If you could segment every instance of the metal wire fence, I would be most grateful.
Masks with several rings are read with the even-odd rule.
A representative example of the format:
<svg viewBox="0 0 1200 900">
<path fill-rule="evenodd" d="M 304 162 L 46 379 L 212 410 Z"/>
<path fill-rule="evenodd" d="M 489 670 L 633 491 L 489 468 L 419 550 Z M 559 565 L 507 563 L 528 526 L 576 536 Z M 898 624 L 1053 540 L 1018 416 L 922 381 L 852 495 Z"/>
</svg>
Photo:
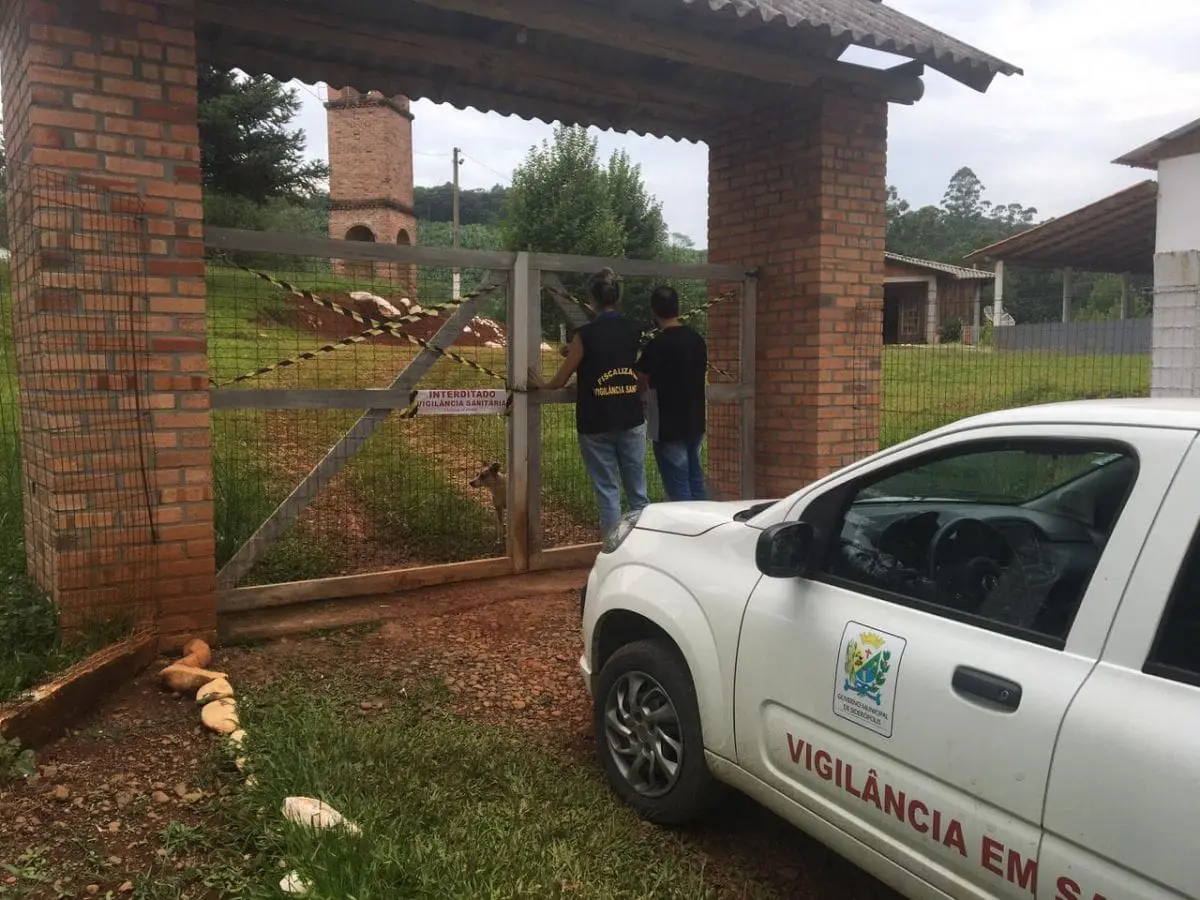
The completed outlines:
<svg viewBox="0 0 1200 900">
<path fill-rule="evenodd" d="M 301 257 L 212 258 L 208 272 L 208 321 L 210 368 L 215 385 L 227 388 L 226 404 L 213 411 L 217 557 L 218 570 L 235 558 L 246 561 L 246 544 L 268 520 L 280 526 L 278 539 L 255 546 L 252 563 L 241 584 L 259 584 L 504 556 L 504 532 L 489 488 L 469 485 L 484 467 L 499 462 L 501 475 L 507 470 L 505 416 L 407 416 L 403 409 L 379 413 L 335 407 L 300 409 L 238 408 L 237 392 L 252 389 L 353 389 L 390 387 L 423 352 L 410 338 L 450 348 L 456 358 L 439 357 L 419 380 L 418 388 L 501 388 L 505 385 L 507 286 L 499 283 L 474 303 L 475 311 L 452 343 L 435 335 L 457 311 L 450 269 Z M 311 486 L 311 503 L 280 506 L 303 485 Z M 389 332 L 364 336 L 372 323 L 396 323 Z M 235 262 L 268 274 L 286 287 L 234 266 Z M 463 277 L 464 297 L 475 287 Z"/>
<path fill-rule="evenodd" d="M 1149 396 L 1151 357 L 1149 318 L 1094 322 L 1044 323 L 995 327 L 988 323 L 975 343 L 952 335 L 934 344 L 883 344 L 877 317 L 863 315 L 856 324 L 855 353 L 857 361 L 879 360 L 877 427 L 868 433 L 878 435 L 878 448 L 890 446 L 937 427 L 971 415 L 1028 405 L 1069 400 Z M 876 447 L 863 446 L 860 457 Z"/>
<path fill-rule="evenodd" d="M 437 415 L 396 407 L 397 392 L 439 389 L 511 389 L 514 367 L 509 331 L 521 326 L 509 293 L 518 277 L 510 254 L 456 254 L 420 248 L 402 253 L 357 247 L 353 254 L 376 259 L 330 259 L 350 246 L 342 242 L 312 241 L 231 232 L 213 235 L 213 248 L 258 246 L 293 250 L 293 254 L 211 251 L 208 270 L 209 354 L 212 379 L 218 584 L 224 588 L 506 556 L 510 553 L 506 487 L 511 418 L 508 414 Z M 538 549 L 593 543 L 600 537 L 594 492 L 579 453 L 573 403 L 540 401 Z M 578 280 L 565 273 L 541 294 L 537 357 L 547 377 L 562 363 L 561 349 L 572 329 L 588 318 Z M 705 334 L 714 302 L 732 316 L 736 354 L 741 284 L 710 300 L 705 282 L 676 281 L 690 324 Z M 727 390 L 713 406 L 709 433 L 725 431 L 726 451 L 740 447 L 739 397 Z M 658 280 L 627 279 L 628 315 L 649 333 L 649 294 Z M 740 490 L 737 453 L 724 453 L 713 494 Z M 501 267 L 461 271 L 463 295 L 457 297 L 453 269 L 406 260 L 447 260 L 478 260 Z M 735 389 L 739 378 L 736 355 L 711 371 L 710 383 Z M 359 390 L 388 388 L 394 408 L 365 412 Z M 651 500 L 667 499 L 649 446 L 646 464 Z"/>
<path fill-rule="evenodd" d="M 65 175 L 8 165 L 5 218 L 11 256 L 0 264 L 0 702 L 12 698 L 41 678 L 118 639 L 154 628 L 156 605 L 148 587 L 158 563 L 153 540 L 153 445 L 149 434 L 148 309 L 143 217 L 139 201 Z"/>
</svg>

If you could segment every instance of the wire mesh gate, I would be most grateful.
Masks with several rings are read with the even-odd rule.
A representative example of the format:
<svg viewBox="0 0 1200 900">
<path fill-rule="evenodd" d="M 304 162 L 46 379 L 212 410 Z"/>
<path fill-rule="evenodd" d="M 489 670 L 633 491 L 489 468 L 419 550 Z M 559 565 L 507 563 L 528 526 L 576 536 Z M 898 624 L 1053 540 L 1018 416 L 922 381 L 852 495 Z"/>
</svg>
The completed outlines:
<svg viewBox="0 0 1200 900">
<path fill-rule="evenodd" d="M 577 276 L 609 265 L 625 278 L 627 294 L 645 306 L 653 283 L 675 284 L 700 331 L 718 308 L 734 326 L 709 337 L 716 358 L 726 345 L 734 350 L 710 375 L 709 481 L 717 497 L 750 496 L 752 466 L 742 463 L 752 427 L 753 367 L 736 364 L 743 352 L 753 358 L 754 279 L 737 268 L 389 245 L 209 228 L 208 322 L 213 418 L 218 580 L 225 612 L 589 562 L 599 539 L 595 502 L 574 441 L 573 391 L 526 392 L 526 373 L 531 366 L 551 374 L 561 361 L 559 340 L 587 317 Z M 413 405 L 415 390 L 483 391 L 500 388 L 509 398 L 504 410 L 480 415 L 434 415 Z M 652 460 L 647 460 L 653 499 L 664 499 Z M 504 481 L 476 475 L 496 467 Z M 456 297 L 456 273 L 468 292 Z"/>
</svg>

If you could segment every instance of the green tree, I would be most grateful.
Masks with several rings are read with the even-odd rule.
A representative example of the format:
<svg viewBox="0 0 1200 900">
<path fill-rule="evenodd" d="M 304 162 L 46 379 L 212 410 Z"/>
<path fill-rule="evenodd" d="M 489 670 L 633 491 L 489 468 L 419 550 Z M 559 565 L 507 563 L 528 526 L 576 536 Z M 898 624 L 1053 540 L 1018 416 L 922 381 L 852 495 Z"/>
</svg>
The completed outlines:
<svg viewBox="0 0 1200 900">
<path fill-rule="evenodd" d="M 609 202 L 623 233 L 623 256 L 634 259 L 656 259 L 667 245 L 668 231 L 662 215 L 662 204 L 648 194 L 642 180 L 640 166 L 633 164 L 625 151 L 618 151 L 610 158 L 605 175 L 605 185 Z"/>
<path fill-rule="evenodd" d="M 645 189 L 639 168 L 623 153 L 615 153 L 604 166 L 600 161 L 597 143 L 582 127 L 558 126 L 552 139 L 534 147 L 514 173 L 513 184 L 506 200 L 502 231 L 506 249 L 605 257 L 658 258 L 666 251 L 668 233 L 659 204 Z M 624 313 L 640 324 L 649 326 L 649 293 L 653 284 L 651 279 L 625 279 L 622 304 Z M 555 305 L 543 304 L 544 333 L 555 335 L 562 317 Z M 586 275 L 562 278 L 567 287 L 582 298 Z"/>
<path fill-rule="evenodd" d="M 460 224 L 465 225 L 494 225 L 499 223 L 508 189 L 500 184 L 488 189 L 460 190 L 459 204 L 460 208 Z M 425 221 L 450 222 L 453 218 L 453 187 L 451 181 L 440 185 L 415 187 L 413 205 L 418 219 Z"/>
<path fill-rule="evenodd" d="M 971 251 L 1003 239 L 1031 227 L 1037 219 L 1037 209 L 1018 203 L 995 204 L 985 198 L 986 188 L 971 168 L 962 166 L 950 179 L 940 205 L 913 209 L 895 187 L 889 187 L 887 202 L 887 248 L 896 253 L 957 264 Z M 1061 275 L 1053 271 L 1010 266 L 1006 273 L 1004 305 L 1019 322 L 1054 321 L 1061 317 Z M 985 290 L 985 299 L 990 299 L 991 288 Z"/>
<path fill-rule="evenodd" d="M 209 195 L 225 198 L 238 198 L 259 205 L 278 199 L 300 204 L 312 197 L 328 174 L 328 168 L 324 163 L 304 161 L 306 141 L 304 131 L 289 127 L 301 106 L 297 94 L 270 76 L 244 76 L 207 66 L 200 69 L 198 78 L 201 157 L 204 187 Z"/>
<path fill-rule="evenodd" d="M 544 141 L 530 150 L 524 162 L 514 171 L 513 184 L 506 198 L 502 234 L 507 249 L 598 256 L 620 256 L 624 250 L 623 224 L 609 199 L 607 174 L 598 157 L 597 142 L 581 127 L 557 126 L 552 141 Z"/>
</svg>

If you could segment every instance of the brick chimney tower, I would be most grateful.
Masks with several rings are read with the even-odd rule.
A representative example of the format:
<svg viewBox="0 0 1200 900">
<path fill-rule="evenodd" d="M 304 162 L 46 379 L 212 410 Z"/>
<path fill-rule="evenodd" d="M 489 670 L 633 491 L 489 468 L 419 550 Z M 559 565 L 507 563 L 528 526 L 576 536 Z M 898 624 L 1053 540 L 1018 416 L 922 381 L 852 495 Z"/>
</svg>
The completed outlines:
<svg viewBox="0 0 1200 900">
<path fill-rule="evenodd" d="M 327 112 L 330 195 L 329 229 L 331 238 L 405 245 L 416 243 L 417 222 L 413 206 L 412 116 L 408 97 L 389 98 L 374 90 L 364 94 L 352 88 L 330 89 L 325 105 Z M 348 266 L 337 260 L 335 270 L 403 283 L 396 286 L 409 291 L 416 290 L 416 267 L 371 263 Z"/>
</svg>

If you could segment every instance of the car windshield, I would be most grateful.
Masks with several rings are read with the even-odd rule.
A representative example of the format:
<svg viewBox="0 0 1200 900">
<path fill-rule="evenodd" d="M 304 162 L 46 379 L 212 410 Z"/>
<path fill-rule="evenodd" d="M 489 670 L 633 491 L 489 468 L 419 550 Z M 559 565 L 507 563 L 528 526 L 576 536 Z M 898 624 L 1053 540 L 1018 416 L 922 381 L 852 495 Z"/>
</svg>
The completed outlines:
<svg viewBox="0 0 1200 900">
<path fill-rule="evenodd" d="M 1035 450 L 1017 449 L 990 450 L 942 459 L 885 477 L 861 492 L 857 501 L 914 500 L 982 503 L 1021 506 L 1122 458 L 1122 454 L 1103 451 L 1054 452 L 1040 448 Z"/>
</svg>

